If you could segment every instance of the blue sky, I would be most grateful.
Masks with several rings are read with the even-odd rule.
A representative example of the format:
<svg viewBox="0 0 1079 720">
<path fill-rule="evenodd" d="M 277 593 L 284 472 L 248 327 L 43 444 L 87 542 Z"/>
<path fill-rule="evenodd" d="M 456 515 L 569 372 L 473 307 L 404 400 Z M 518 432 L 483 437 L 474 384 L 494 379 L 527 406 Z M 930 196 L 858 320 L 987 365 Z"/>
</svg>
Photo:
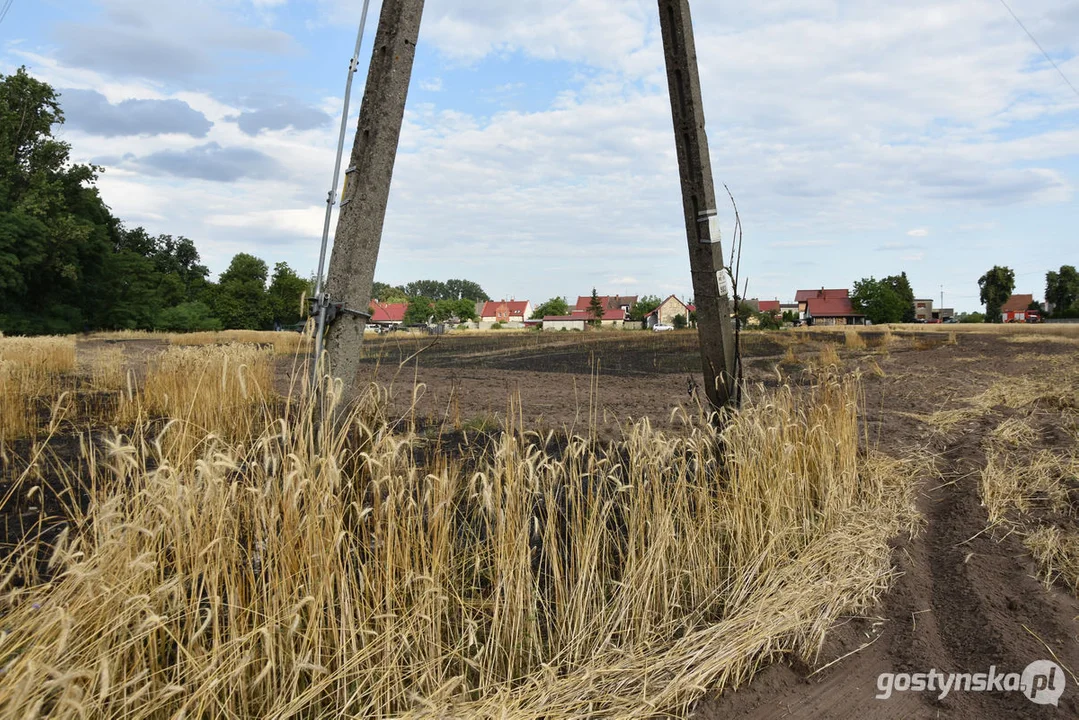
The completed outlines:
<svg viewBox="0 0 1079 720">
<path fill-rule="evenodd" d="M 961 310 L 977 310 L 977 278 L 995 263 L 1015 268 L 1018 291 L 1043 295 L 1045 271 L 1078 262 L 1076 185 L 1079 181 L 1079 100 L 996 0 L 763 0 L 741 3 L 696 0 L 693 7 L 715 179 L 737 196 L 745 232 L 744 270 L 752 297 L 790 299 L 798 288 L 849 286 L 859 278 L 907 271 L 918 295 L 939 298 Z M 654 0 L 428 0 L 376 277 L 387 282 L 464 277 L 479 281 L 492 296 L 542 299 L 590 293 L 691 294 L 663 59 Z M 15 0 L 0 29 L 0 73 L 23 66 L 61 91 L 68 122 L 62 131 L 76 159 L 106 166 L 100 185 L 105 200 L 126 224 L 193 238 L 216 274 L 241 250 L 309 273 L 315 267 L 347 65 L 359 19 L 361 0 L 195 0 L 168 4 L 141 0 Z M 1027 0 L 1012 6 L 1074 84 L 1079 84 L 1079 0 Z M 373 1 L 362 64 L 365 69 L 380 7 Z"/>
</svg>

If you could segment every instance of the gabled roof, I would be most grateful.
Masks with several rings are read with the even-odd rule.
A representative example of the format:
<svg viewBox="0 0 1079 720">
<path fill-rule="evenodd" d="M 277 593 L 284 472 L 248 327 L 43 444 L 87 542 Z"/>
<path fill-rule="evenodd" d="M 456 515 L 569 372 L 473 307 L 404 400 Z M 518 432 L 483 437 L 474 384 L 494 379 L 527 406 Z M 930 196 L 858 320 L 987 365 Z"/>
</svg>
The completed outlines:
<svg viewBox="0 0 1079 720">
<path fill-rule="evenodd" d="M 812 298 L 822 299 L 839 298 L 849 298 L 849 289 L 828 289 L 822 288 L 814 290 L 798 290 L 796 293 L 795 302 L 800 303 L 805 302 Z"/>
<path fill-rule="evenodd" d="M 485 303 L 479 317 L 496 317 L 501 306 L 506 306 L 506 311 L 510 317 L 519 317 L 524 318 L 529 306 L 529 301 L 506 301 L 489 301 Z"/>
<path fill-rule="evenodd" d="M 408 303 L 380 303 L 373 300 L 370 305 L 371 319 L 371 323 L 399 323 L 403 322 L 407 311 Z"/>
<path fill-rule="evenodd" d="M 620 308 L 615 309 L 605 309 L 602 321 L 624 321 L 628 314 Z M 574 310 L 571 316 L 575 319 L 581 319 L 590 320 L 595 318 L 586 308 L 585 310 Z"/>
<path fill-rule="evenodd" d="M 809 298 L 807 301 L 807 311 L 809 315 L 815 318 L 830 317 L 862 317 L 863 315 L 855 311 L 849 298 L 843 297 L 830 297 L 826 298 Z"/>
<path fill-rule="evenodd" d="M 603 307 L 609 310 L 614 309 L 619 309 L 623 306 L 627 306 L 631 308 L 638 300 L 638 296 L 619 296 L 597 296 Z M 587 310 L 591 305 L 592 296 L 578 296 L 576 304 L 574 308 L 575 311 Z"/>
<path fill-rule="evenodd" d="M 761 312 L 779 312 L 781 308 L 779 300 L 763 300 L 758 303 L 760 313 Z"/>
<path fill-rule="evenodd" d="M 672 294 L 662 301 L 649 315 L 653 315 L 658 314 L 660 308 L 672 299 L 688 311 L 694 311 L 696 307 L 688 305 Z"/>
<path fill-rule="evenodd" d="M 1034 301 L 1032 294 L 1012 294 L 1001 308 L 1001 312 L 1025 312 Z"/>
</svg>

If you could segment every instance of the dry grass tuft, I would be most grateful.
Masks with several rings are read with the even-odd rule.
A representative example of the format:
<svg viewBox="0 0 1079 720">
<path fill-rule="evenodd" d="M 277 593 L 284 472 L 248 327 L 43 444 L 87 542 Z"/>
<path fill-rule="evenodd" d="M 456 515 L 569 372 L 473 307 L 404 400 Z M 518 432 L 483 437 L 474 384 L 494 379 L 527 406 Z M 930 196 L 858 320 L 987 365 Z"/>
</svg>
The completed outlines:
<svg viewBox="0 0 1079 720">
<path fill-rule="evenodd" d="M 870 358 L 868 362 L 868 366 L 871 373 L 876 376 L 882 378 L 888 377 L 886 373 L 875 359 Z"/>
<path fill-rule="evenodd" d="M 847 330 L 845 333 L 845 344 L 848 350 L 864 350 L 867 346 L 865 341 L 860 333 L 855 330 Z"/>
<path fill-rule="evenodd" d="M 825 343 L 820 352 L 818 358 L 818 363 L 821 368 L 842 368 L 843 362 L 835 346 L 831 343 Z"/>
<path fill-rule="evenodd" d="M 128 426 L 160 419 L 168 420 L 170 424 L 163 436 L 167 439 L 171 458 L 185 456 L 208 435 L 236 441 L 258 435 L 269 420 L 267 414 L 274 396 L 272 355 L 268 350 L 252 345 L 233 344 L 221 346 L 171 347 L 150 361 L 144 386 L 140 389 L 132 386 L 133 376 L 128 375 L 127 386 L 121 396 L 118 422 Z"/>
<path fill-rule="evenodd" d="M 789 387 L 755 396 L 718 437 L 711 424 L 692 419 L 686 436 L 668 437 L 641 420 L 609 447 L 584 436 L 568 438 L 557 457 L 545 452 L 551 439 L 508 424 L 490 447 L 463 459 L 428 453 L 428 439 L 390 433 L 382 416 L 385 392 L 373 386 L 345 413 L 329 388 L 324 422 L 293 404 L 271 423 L 260 400 L 265 352 L 232 345 L 223 348 L 172 348 L 152 367 L 145 390 L 128 395 L 137 428 L 148 426 L 148 412 L 173 416 L 194 460 L 180 464 L 155 436 L 114 436 L 101 447 L 90 445 L 67 481 L 90 488 L 89 511 L 70 510 L 68 525 L 51 547 L 25 544 L 0 564 L 0 608 L 5 617 L 0 702 L 4 716 L 167 718 L 185 715 L 232 717 L 456 717 L 643 718 L 683 710 L 709 686 L 740 682 L 778 652 L 818 652 L 826 630 L 840 614 L 864 608 L 884 590 L 891 577 L 889 538 L 914 528 L 912 466 L 859 452 L 859 388 L 853 380 L 825 376 L 801 398 Z M 36 560 L 48 557 L 48 577 Z"/>
<path fill-rule="evenodd" d="M 1072 531 L 1064 531 L 1054 526 L 1040 526 L 1024 538 L 1024 544 L 1031 552 L 1042 572 L 1043 580 L 1048 588 L 1060 582 L 1074 594 L 1079 597 L 1079 533 Z"/>
<path fill-rule="evenodd" d="M 89 358 L 91 387 L 95 390 L 102 391 L 118 391 L 124 389 L 126 385 L 126 365 L 125 354 L 122 347 L 111 347 L 98 350 Z"/>
<path fill-rule="evenodd" d="M 795 352 L 793 345 L 788 345 L 786 352 L 781 360 L 781 364 L 788 365 L 795 365 L 801 363 Z"/>
<path fill-rule="evenodd" d="M 981 488 L 983 503 L 987 510 L 990 524 L 1008 521 L 1013 510 L 1021 514 L 1029 513 L 1036 508 L 1060 512 L 1066 510 L 1068 501 L 1068 489 L 1063 481 L 1074 463 L 1050 451 L 1042 450 L 1027 458 L 1010 450 L 1001 448 L 994 444 L 987 452 L 987 463 L 981 475 Z"/>
<path fill-rule="evenodd" d="M 244 343 L 273 347 L 276 354 L 294 354 L 300 352 L 308 352 L 312 350 L 311 337 L 305 333 L 282 331 L 227 330 L 219 332 L 174 333 L 166 336 L 168 343 L 175 345 L 202 346 L 207 345 L 223 345 L 237 343 Z"/>
<path fill-rule="evenodd" d="M 73 338 L 55 337 L 2 337 L 0 341 L 0 441 L 33 435 L 37 429 L 37 407 L 41 401 L 51 402 L 66 390 L 66 377 L 74 373 L 76 365 L 75 344 Z"/>
</svg>

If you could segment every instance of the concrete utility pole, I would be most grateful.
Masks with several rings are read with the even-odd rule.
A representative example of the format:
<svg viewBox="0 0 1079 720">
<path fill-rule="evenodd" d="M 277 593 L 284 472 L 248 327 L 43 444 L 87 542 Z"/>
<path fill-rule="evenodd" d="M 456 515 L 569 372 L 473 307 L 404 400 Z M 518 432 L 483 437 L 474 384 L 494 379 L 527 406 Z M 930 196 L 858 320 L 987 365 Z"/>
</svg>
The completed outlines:
<svg viewBox="0 0 1079 720">
<path fill-rule="evenodd" d="M 346 390 L 354 388 L 359 366 L 360 354 L 382 231 L 425 0 L 383 0 L 357 131 L 346 178 L 327 281 L 328 302 L 335 306 L 334 319 L 328 326 L 326 343 L 330 374 L 343 379 Z"/>
<path fill-rule="evenodd" d="M 717 207 L 707 140 L 698 66 L 689 4 L 689 0 L 658 0 L 682 189 L 690 260 L 706 392 L 711 405 L 718 410 L 736 402 L 736 350 L 731 312 L 730 285 L 725 268 L 717 218 Z"/>
</svg>

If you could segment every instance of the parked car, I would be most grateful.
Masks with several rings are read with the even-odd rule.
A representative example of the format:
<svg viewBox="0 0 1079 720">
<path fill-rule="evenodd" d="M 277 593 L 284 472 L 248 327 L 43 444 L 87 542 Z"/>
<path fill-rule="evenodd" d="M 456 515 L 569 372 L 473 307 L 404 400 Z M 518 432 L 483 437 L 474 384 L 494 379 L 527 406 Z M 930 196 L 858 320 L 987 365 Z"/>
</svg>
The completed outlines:
<svg viewBox="0 0 1079 720">
<path fill-rule="evenodd" d="M 653 327 L 653 331 L 657 332 L 670 331 L 674 330 L 674 327 L 670 325 L 658 324 Z"/>
</svg>

